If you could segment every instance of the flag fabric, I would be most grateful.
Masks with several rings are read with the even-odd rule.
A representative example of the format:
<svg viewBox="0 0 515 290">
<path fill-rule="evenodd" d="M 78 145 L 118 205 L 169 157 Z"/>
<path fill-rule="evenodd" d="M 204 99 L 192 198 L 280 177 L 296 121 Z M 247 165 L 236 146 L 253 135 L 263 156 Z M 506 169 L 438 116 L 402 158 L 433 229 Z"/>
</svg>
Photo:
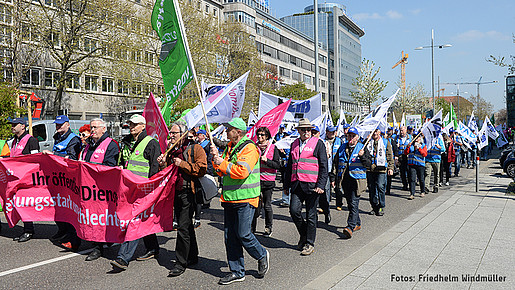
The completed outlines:
<svg viewBox="0 0 515 290">
<path fill-rule="evenodd" d="M 299 138 L 299 135 L 297 131 L 294 132 L 294 133 L 290 135 L 283 138 L 275 143 L 275 146 L 279 149 L 290 149 L 291 145 L 293 142 L 295 140 Z"/>
<path fill-rule="evenodd" d="M 378 129 L 382 132 L 387 132 L 388 127 L 387 116 L 386 114 L 385 117 L 381 119 L 381 120 L 377 128 Z"/>
<path fill-rule="evenodd" d="M 494 140 L 496 140 L 499 136 L 499 134 L 493 125 L 490 121 L 488 117 L 486 116 L 483 124 L 487 123 L 486 124 L 487 126 L 487 130 L 488 136 Z"/>
<path fill-rule="evenodd" d="M 225 98 L 220 101 L 214 108 L 209 111 L 206 111 L 209 123 L 225 123 L 230 121 L 236 117 L 240 117 L 245 97 L 245 82 L 241 83 L 243 84 L 238 85 L 232 89 Z M 209 98 L 227 86 L 227 84 L 213 84 L 211 85 L 203 83 L 203 95 L 205 95 L 205 98 Z M 205 124 L 205 120 L 201 119 L 198 125 Z"/>
<path fill-rule="evenodd" d="M 301 118 L 306 118 L 311 121 L 322 115 L 322 101 L 321 94 L 318 94 L 306 100 L 292 100 L 292 101 L 284 118 L 284 122 L 292 124 L 294 123 L 298 123 Z M 258 111 L 258 118 L 260 118 L 268 112 L 279 105 L 287 101 L 289 99 L 280 97 L 264 92 L 260 92 L 259 106 Z"/>
<path fill-rule="evenodd" d="M 474 112 L 472 112 L 468 123 L 468 127 L 472 130 L 476 132 L 478 131 L 478 127 L 475 116 L 474 117 Z"/>
<path fill-rule="evenodd" d="M 358 130 L 360 137 L 364 138 L 366 136 L 377 128 L 382 119 L 386 116 L 388 109 L 395 99 L 399 91 L 399 88 L 394 94 L 370 113 L 356 126 Z"/>
<path fill-rule="evenodd" d="M 405 127 L 406 125 L 405 113 L 403 113 L 400 124 L 400 127 Z"/>
<path fill-rule="evenodd" d="M 215 130 L 214 129 L 211 133 L 212 136 L 215 137 L 219 138 L 219 137 L 224 130 L 226 128 L 222 125 L 218 126 Z"/>
<path fill-rule="evenodd" d="M 255 113 L 251 110 L 249 114 L 247 125 L 249 127 L 250 127 L 254 126 L 257 121 L 258 121 L 258 118 Z"/>
<path fill-rule="evenodd" d="M 161 49 L 159 57 L 159 65 L 161 70 L 166 97 L 166 102 L 162 112 L 166 124 L 169 125 L 172 104 L 175 102 L 183 88 L 193 79 L 193 70 L 189 60 L 187 46 L 185 38 L 182 20 L 180 16 L 179 6 L 175 0 L 156 0 L 152 13 L 151 22 L 153 28 L 157 33 L 161 41 Z"/>
<path fill-rule="evenodd" d="M 358 115 L 356 115 L 352 121 L 351 120 L 350 127 L 353 127 L 360 122 L 358 120 Z"/>
<path fill-rule="evenodd" d="M 146 121 L 146 130 L 148 135 L 158 140 L 161 150 L 161 152 L 165 152 L 167 149 L 167 138 L 169 134 L 168 128 L 162 115 L 153 94 L 151 92 L 148 100 L 142 114 Z"/>
<path fill-rule="evenodd" d="M 436 144 L 441 133 L 443 127 L 442 114 L 442 110 L 440 110 L 430 121 L 425 123 L 422 128 L 421 131 L 424 135 L 425 143 L 427 144 L 427 148 L 430 149 Z"/>
<path fill-rule="evenodd" d="M 453 127 L 454 129 L 458 129 L 458 123 L 456 115 L 454 111 L 452 103 L 450 105 L 450 117 L 449 122 L 451 122 L 453 123 Z"/>
<path fill-rule="evenodd" d="M 449 112 L 447 112 L 447 113 L 443 119 L 443 122 L 446 127 L 449 123 Z"/>
<path fill-rule="evenodd" d="M 450 132 L 449 132 L 452 127 L 453 129 L 453 123 L 449 122 L 446 126 L 442 128 L 442 132 L 447 133 L 445 134 L 450 135 Z M 445 125 L 445 121 L 443 124 Z"/>
<path fill-rule="evenodd" d="M 204 107 L 206 112 L 211 112 L 221 101 L 225 99 L 224 106 L 230 106 L 225 108 L 222 110 L 218 110 L 219 114 L 215 116 L 207 116 L 210 121 L 216 117 L 220 119 L 222 114 L 228 119 L 232 114 L 230 97 L 234 93 L 234 88 L 243 86 L 244 88 L 249 72 L 247 72 L 236 80 L 230 84 L 221 89 L 211 96 L 207 98 L 204 102 Z M 187 113 L 184 117 L 185 120 L 189 129 L 191 129 L 197 125 L 205 123 L 204 116 L 201 104 L 199 104 L 193 109 Z M 228 101 L 226 97 L 229 97 Z M 233 119 L 231 118 L 227 122 Z"/>
<path fill-rule="evenodd" d="M 394 131 L 397 130 L 399 130 L 399 124 L 397 122 L 395 114 L 392 111 L 393 125 Z"/>
<path fill-rule="evenodd" d="M 481 129 L 478 134 L 479 140 L 478 146 L 479 150 L 480 150 L 486 146 L 488 145 L 488 126 L 486 122 L 484 122 Z"/>
<path fill-rule="evenodd" d="M 275 136 L 277 133 L 285 115 L 290 105 L 292 100 L 291 99 L 286 102 L 281 104 L 270 111 L 260 118 L 252 128 L 247 132 L 247 136 L 255 142 L 257 141 L 257 137 L 256 132 L 258 128 L 262 127 L 266 127 L 269 129 L 271 136 Z"/>
<path fill-rule="evenodd" d="M 502 131 L 501 126 L 499 125 L 495 128 L 498 133 L 499 133 L 499 137 L 496 139 L 495 140 L 496 145 L 498 148 L 502 148 L 504 146 L 509 143 L 506 137 Z"/>
<path fill-rule="evenodd" d="M 470 142 L 475 143 L 477 139 L 477 136 L 473 133 L 472 133 L 471 129 L 466 126 L 460 121 L 458 125 L 458 129 L 457 130 L 462 136 L 463 137 Z"/>
<path fill-rule="evenodd" d="M 343 109 L 340 109 L 340 114 L 337 126 L 337 136 L 342 136 L 344 135 L 343 131 L 344 133 L 343 125 L 346 124 L 346 120 Z"/>
</svg>

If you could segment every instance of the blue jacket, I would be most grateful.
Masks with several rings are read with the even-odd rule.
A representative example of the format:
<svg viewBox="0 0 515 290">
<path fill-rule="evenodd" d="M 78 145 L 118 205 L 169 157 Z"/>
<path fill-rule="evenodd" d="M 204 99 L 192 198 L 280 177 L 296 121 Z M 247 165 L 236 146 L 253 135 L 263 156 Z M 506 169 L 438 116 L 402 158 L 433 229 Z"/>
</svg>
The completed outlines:
<svg viewBox="0 0 515 290">
<path fill-rule="evenodd" d="M 81 150 L 82 144 L 80 138 L 69 129 L 62 137 L 58 132 L 53 136 L 54 140 L 54 144 L 53 151 L 54 154 L 63 157 L 67 156 L 73 160 L 78 160 L 78 157 Z"/>
<path fill-rule="evenodd" d="M 438 140 L 434 146 L 428 151 L 428 154 L 426 158 L 425 159 L 426 162 L 435 163 L 440 163 L 441 161 L 441 154 L 445 152 L 445 146 L 442 140 L 443 139 L 438 138 Z M 436 146 L 437 143 L 441 148 L 439 150 Z"/>
<path fill-rule="evenodd" d="M 340 178 L 348 165 L 349 167 L 349 173 L 352 178 L 357 179 L 366 179 L 366 169 L 363 165 L 359 156 L 358 155 L 359 151 L 364 147 L 362 143 L 357 143 L 350 157 L 345 153 L 348 143 L 344 143 L 346 144 L 341 145 L 338 151 L 338 175 Z"/>
</svg>

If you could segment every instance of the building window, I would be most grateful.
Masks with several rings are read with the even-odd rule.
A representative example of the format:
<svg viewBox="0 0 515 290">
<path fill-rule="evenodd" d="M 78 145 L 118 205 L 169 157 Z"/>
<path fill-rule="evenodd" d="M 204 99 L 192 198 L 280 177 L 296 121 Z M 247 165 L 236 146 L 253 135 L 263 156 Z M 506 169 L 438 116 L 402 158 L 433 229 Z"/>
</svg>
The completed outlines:
<svg viewBox="0 0 515 290">
<path fill-rule="evenodd" d="M 90 76 L 86 75 L 85 78 L 85 89 L 89 91 L 97 91 L 98 89 L 97 87 L 98 77 L 94 76 Z"/>
<path fill-rule="evenodd" d="M 326 99 L 326 93 L 322 92 L 322 101 L 325 101 Z"/>
<path fill-rule="evenodd" d="M 300 82 L 301 80 L 301 78 L 302 74 L 296 71 L 292 71 L 292 79 Z"/>
<path fill-rule="evenodd" d="M 323 88 L 327 87 L 326 86 L 326 81 L 324 80 L 320 80 L 320 86 Z"/>
<path fill-rule="evenodd" d="M 95 51 L 96 50 L 98 45 L 98 41 L 90 38 L 85 38 L 84 41 L 84 51 L 86 52 L 90 52 L 90 53 Z"/>
<path fill-rule="evenodd" d="M 8 24 L 13 24 L 11 23 L 12 21 L 11 9 L 8 5 L 2 4 L 0 4 L 0 22 L 2 22 Z"/>
<path fill-rule="evenodd" d="M 154 53 L 152 52 L 147 52 L 149 51 L 145 52 L 145 63 L 149 64 L 153 64 L 154 62 Z"/>
<path fill-rule="evenodd" d="M 129 82 L 124 80 L 119 80 L 118 83 L 118 93 L 121 94 L 128 95 L 129 93 Z"/>
<path fill-rule="evenodd" d="M 40 69 L 35 69 L 31 68 L 24 73 L 22 79 L 22 84 L 35 86 L 39 86 L 40 84 Z"/>
<path fill-rule="evenodd" d="M 141 83 L 137 83 L 133 85 L 132 90 L 132 94 L 137 95 L 138 95 L 138 96 L 142 94 L 142 90 L 143 86 Z"/>
<path fill-rule="evenodd" d="M 45 87 L 47 87 L 56 88 L 59 80 L 60 78 L 60 73 L 51 71 L 45 71 L 45 78 L 44 83 Z"/>
<path fill-rule="evenodd" d="M 109 78 L 102 78 L 102 91 L 105 92 L 110 92 L 110 93 L 114 92 L 114 80 Z"/>
<path fill-rule="evenodd" d="M 207 3 L 205 7 L 205 12 L 208 13 L 209 13 L 209 6 Z"/>
<path fill-rule="evenodd" d="M 307 75 L 304 74 L 303 78 L 304 76 L 303 80 L 305 84 L 311 84 L 311 76 Z"/>
<path fill-rule="evenodd" d="M 8 46 L 11 41 L 11 37 L 12 33 L 11 32 L 11 28 L 10 28 L 6 26 L 0 26 L 0 43 L 4 44 L 4 45 Z"/>
<path fill-rule="evenodd" d="M 289 79 L 290 75 L 290 70 L 286 68 L 280 67 L 279 66 L 280 76 L 283 77 L 288 77 Z"/>
<path fill-rule="evenodd" d="M 68 73 L 68 75 L 66 83 L 66 87 L 72 89 L 80 89 L 80 79 L 78 74 L 72 73 Z"/>
<path fill-rule="evenodd" d="M 215 8 L 213 8 L 213 16 L 216 17 L 217 17 L 217 9 Z"/>
<path fill-rule="evenodd" d="M 320 75 L 325 76 L 327 76 L 327 69 L 322 67 L 319 67 L 319 71 Z"/>
</svg>

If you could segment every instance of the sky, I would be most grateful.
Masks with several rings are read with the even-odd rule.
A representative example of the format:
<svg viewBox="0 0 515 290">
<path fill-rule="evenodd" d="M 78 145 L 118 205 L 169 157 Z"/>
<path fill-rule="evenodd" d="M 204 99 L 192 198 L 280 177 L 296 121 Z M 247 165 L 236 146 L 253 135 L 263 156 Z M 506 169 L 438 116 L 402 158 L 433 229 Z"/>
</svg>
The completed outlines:
<svg viewBox="0 0 515 290">
<path fill-rule="evenodd" d="M 374 61 L 380 68 L 379 77 L 389 83 L 382 96 L 390 96 L 397 88 L 395 83 L 400 80 L 401 70 L 399 66 L 392 70 L 392 66 L 400 60 L 402 50 L 409 55 L 406 71 L 406 84 L 413 85 L 421 82 L 430 97 L 431 93 L 431 49 L 415 50 L 416 46 L 431 46 L 431 29 L 435 30 L 434 45 L 452 44 L 452 47 L 434 50 L 435 73 L 435 83 L 440 77 L 440 88 L 445 88 L 444 95 L 457 95 L 457 85 L 447 85 L 442 83 L 477 82 L 482 76 L 482 82 L 498 81 L 498 83 L 480 85 L 480 96 L 493 104 L 495 111 L 505 108 L 505 78 L 508 72 L 506 68 L 502 68 L 485 61 L 490 55 L 503 56 L 508 59 L 510 55 L 515 55 L 515 44 L 512 37 L 515 32 L 515 0 L 498 0 L 486 1 L 442 0 L 424 1 L 376 0 L 318 1 L 318 3 L 339 3 L 346 6 L 348 16 L 366 32 L 361 39 L 362 57 Z M 272 15 L 278 18 L 296 13 L 303 12 L 305 7 L 314 4 L 311 0 L 269 0 Z M 459 91 L 461 96 L 468 98 L 472 95 L 477 96 L 477 85 L 460 85 Z M 437 94 L 437 84 L 435 84 L 435 96 Z"/>
</svg>

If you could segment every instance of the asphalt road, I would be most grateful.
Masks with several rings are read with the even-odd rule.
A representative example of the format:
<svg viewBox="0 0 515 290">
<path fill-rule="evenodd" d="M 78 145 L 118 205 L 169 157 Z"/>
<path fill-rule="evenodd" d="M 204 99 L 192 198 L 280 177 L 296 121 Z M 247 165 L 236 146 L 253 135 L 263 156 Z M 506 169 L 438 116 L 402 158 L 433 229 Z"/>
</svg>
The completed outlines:
<svg viewBox="0 0 515 290">
<path fill-rule="evenodd" d="M 204 211 L 201 226 L 196 231 L 200 254 L 199 264 L 187 270 L 183 275 L 173 278 L 166 277 L 173 264 L 176 232 L 161 233 L 157 235 L 162 250 L 158 258 L 142 262 L 133 260 L 126 271 L 114 274 L 108 260 L 116 258 L 118 245 L 105 249 L 103 258 L 90 262 L 83 261 L 88 253 L 72 254 L 52 244 L 49 239 L 57 230 L 55 224 L 48 222 L 36 222 L 36 233 L 33 239 L 25 243 L 12 242 L 12 238 L 22 233 L 22 225 L 9 230 L 3 217 L 2 231 L 0 235 L 0 289 L 34 288 L 71 289 L 135 288 L 210 289 L 219 287 L 296 289 L 300 288 L 338 263 L 396 224 L 435 198 L 439 194 L 430 194 L 423 198 L 418 196 L 413 200 L 407 200 L 408 192 L 400 190 L 400 180 L 395 177 L 391 195 L 386 197 L 385 215 L 381 217 L 369 215 L 371 209 L 367 193 L 361 198 L 360 209 L 362 229 L 354 234 L 352 238 L 347 240 L 343 238 L 342 230 L 346 223 L 348 211 L 335 211 L 334 199 L 331 203 L 332 221 L 329 225 L 324 224 L 324 215 L 319 215 L 315 252 L 310 256 L 301 256 L 295 248 L 299 237 L 287 208 L 281 208 L 274 205 L 274 231 L 272 237 L 267 238 L 262 235 L 264 220 L 259 218 L 257 238 L 270 252 L 270 272 L 262 279 L 257 278 L 257 262 L 245 253 L 246 269 L 247 273 L 245 281 L 227 286 L 217 286 L 218 279 L 229 272 L 226 261 L 223 234 L 223 211 L 218 200 L 213 200 L 211 208 Z M 451 187 L 457 183 L 474 182 L 466 176 L 473 176 L 474 171 L 462 168 L 462 176 L 451 180 Z M 91 247 L 91 243 L 85 241 L 79 249 L 83 252 Z M 144 246 L 141 242 L 135 256 L 144 253 Z M 273 198 L 282 196 L 278 190 Z M 445 185 L 440 192 L 446 189 Z"/>
</svg>

